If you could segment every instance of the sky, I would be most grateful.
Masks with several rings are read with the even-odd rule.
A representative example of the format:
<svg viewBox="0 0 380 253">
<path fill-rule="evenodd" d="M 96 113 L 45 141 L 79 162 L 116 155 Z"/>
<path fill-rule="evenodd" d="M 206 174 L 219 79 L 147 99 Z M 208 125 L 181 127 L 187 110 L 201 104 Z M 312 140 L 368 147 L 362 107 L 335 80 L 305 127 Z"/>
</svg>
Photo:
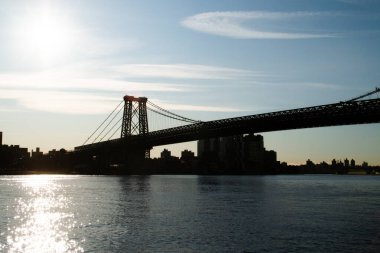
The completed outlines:
<svg viewBox="0 0 380 253">
<path fill-rule="evenodd" d="M 63 148 L 70 150 L 82 144 L 122 99 L 123 95 L 144 96 L 154 103 L 183 116 L 203 121 L 333 103 L 350 99 L 380 87 L 380 0 L 256 0 L 160 0 L 103 0 L 1 0 L 0 5 L 0 128 L 3 133 L 3 144 L 15 144 L 32 149 L 39 147 L 44 151 Z M 348 158 L 380 165 L 380 124 L 370 124 L 272 132 L 263 134 L 266 148 L 277 151 L 278 160 L 301 165 L 308 159 L 317 162 Z M 157 156 L 163 148 L 169 148 L 177 157 L 183 149 L 197 150 L 195 142 L 153 148 L 152 155 Z"/>
</svg>

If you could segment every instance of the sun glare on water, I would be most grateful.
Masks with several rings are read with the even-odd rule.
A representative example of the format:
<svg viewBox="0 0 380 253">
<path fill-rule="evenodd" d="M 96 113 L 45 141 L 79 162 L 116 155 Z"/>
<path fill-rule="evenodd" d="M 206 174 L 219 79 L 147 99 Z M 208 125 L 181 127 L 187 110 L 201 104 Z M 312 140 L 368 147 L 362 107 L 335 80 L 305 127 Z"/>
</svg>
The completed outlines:
<svg viewBox="0 0 380 253">
<path fill-rule="evenodd" d="M 66 195 L 61 183 L 63 179 L 58 176 L 48 175 L 33 175 L 31 176 L 22 176 L 14 181 L 19 185 L 20 193 L 20 197 L 16 199 L 15 214 L 8 227 L 7 234 L 7 241 L 3 246 L 0 242 L 0 248 L 9 252 L 30 252 L 34 253 L 49 252 L 83 252 L 83 248 L 81 248 L 72 231 L 76 224 L 72 211 L 69 207 L 70 201 Z"/>
</svg>

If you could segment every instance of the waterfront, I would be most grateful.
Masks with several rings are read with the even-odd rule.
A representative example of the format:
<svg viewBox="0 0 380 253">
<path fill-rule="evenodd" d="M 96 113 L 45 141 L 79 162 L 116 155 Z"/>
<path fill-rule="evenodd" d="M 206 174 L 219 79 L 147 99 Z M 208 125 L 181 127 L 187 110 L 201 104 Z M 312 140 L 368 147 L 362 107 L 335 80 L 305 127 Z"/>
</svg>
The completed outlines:
<svg viewBox="0 0 380 253">
<path fill-rule="evenodd" d="M 0 176 L 0 251 L 5 252 L 185 252 L 377 252 L 380 244 L 380 176 L 319 175 L 269 176 L 130 176 L 123 177 L 109 176 L 35 175 L 26 176 Z"/>
</svg>

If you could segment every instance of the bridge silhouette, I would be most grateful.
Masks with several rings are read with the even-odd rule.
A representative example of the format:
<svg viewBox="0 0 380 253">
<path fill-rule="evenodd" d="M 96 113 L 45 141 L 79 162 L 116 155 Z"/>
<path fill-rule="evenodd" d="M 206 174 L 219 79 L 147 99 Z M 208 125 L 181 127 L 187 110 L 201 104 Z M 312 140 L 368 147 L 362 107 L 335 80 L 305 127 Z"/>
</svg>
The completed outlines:
<svg viewBox="0 0 380 253">
<path fill-rule="evenodd" d="M 380 123 L 380 98 L 361 100 L 361 99 L 380 91 L 378 87 L 375 90 L 358 97 L 337 103 L 280 111 L 209 121 L 197 121 L 171 112 L 151 102 L 145 97 L 124 96 L 123 100 L 119 104 L 86 141 L 83 145 L 74 148 L 78 162 L 95 164 L 106 167 L 112 164 L 122 164 L 126 166 L 137 166 L 142 163 L 144 159 L 149 157 L 150 150 L 155 146 L 185 142 L 211 138 L 244 134 L 307 128 L 361 124 Z M 159 130 L 149 131 L 148 112 L 157 116 L 171 119 L 186 124 L 179 126 L 164 128 Z M 123 111 L 122 118 L 106 131 L 117 115 L 116 110 Z M 100 132 L 91 144 L 86 144 L 96 132 Z M 106 141 L 102 141 L 112 130 L 113 134 Z M 120 138 L 111 139 L 120 130 Z M 100 138 L 105 131 L 106 133 Z M 109 122 L 105 123 L 111 118 Z"/>
</svg>

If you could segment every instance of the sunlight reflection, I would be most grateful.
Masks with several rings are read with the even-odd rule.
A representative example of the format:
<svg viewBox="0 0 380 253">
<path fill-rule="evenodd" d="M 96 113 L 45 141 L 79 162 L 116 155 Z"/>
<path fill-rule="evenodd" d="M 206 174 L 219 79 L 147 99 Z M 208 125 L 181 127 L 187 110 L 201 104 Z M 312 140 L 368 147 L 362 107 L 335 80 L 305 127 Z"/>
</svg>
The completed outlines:
<svg viewBox="0 0 380 253">
<path fill-rule="evenodd" d="M 47 187 L 48 185 L 53 183 L 54 177 L 55 176 L 49 175 L 31 175 L 31 176 L 23 178 L 21 181 L 23 186 L 25 187 L 29 187 L 30 189 L 34 191 L 37 190 L 42 187 Z"/>
<path fill-rule="evenodd" d="M 25 194 L 16 200 L 15 213 L 14 220 L 16 224 L 12 227 L 8 227 L 7 244 L 9 248 L 9 252 L 83 252 L 83 250 L 70 232 L 75 225 L 74 215 L 69 209 L 69 200 L 64 194 L 64 189 L 57 176 L 44 175 L 23 176 L 20 181 L 20 187 Z"/>
</svg>

